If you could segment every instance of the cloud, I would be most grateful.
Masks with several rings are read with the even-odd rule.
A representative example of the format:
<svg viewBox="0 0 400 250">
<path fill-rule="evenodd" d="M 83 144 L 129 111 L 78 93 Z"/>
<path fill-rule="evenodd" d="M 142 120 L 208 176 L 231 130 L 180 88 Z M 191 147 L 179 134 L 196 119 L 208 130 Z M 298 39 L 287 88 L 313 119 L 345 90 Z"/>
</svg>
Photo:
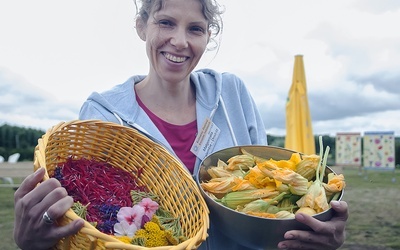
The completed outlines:
<svg viewBox="0 0 400 250">
<path fill-rule="evenodd" d="M 13 125 L 43 129 L 47 129 L 61 121 L 76 119 L 78 114 L 79 108 L 76 104 L 60 101 L 53 97 L 49 92 L 34 86 L 16 74 L 11 72 L 4 68 L 0 68 L 0 89 L 2 90 L 0 93 L 0 104 L 1 108 L 0 117 L 0 123 L 6 123 Z"/>
</svg>

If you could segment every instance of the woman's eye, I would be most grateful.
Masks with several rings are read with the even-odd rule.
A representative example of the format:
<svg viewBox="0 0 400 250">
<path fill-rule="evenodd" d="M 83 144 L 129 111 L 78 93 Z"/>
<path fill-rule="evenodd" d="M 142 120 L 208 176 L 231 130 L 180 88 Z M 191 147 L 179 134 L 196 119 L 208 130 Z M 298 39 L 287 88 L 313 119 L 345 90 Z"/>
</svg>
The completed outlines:
<svg viewBox="0 0 400 250">
<path fill-rule="evenodd" d="M 167 27 L 168 26 L 172 26 L 172 22 L 171 22 L 167 20 L 162 20 L 158 21 L 158 24 L 161 26 Z"/>
<path fill-rule="evenodd" d="M 204 33 L 204 29 L 202 27 L 198 26 L 194 26 L 189 29 L 193 32 L 200 33 Z"/>
</svg>

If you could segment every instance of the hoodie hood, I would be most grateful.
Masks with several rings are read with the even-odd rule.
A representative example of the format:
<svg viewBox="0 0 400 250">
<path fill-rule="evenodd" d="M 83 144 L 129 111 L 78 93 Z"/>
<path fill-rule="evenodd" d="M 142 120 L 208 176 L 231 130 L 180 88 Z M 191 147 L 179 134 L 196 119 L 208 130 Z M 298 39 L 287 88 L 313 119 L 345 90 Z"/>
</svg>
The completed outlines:
<svg viewBox="0 0 400 250">
<path fill-rule="evenodd" d="M 136 100 L 134 85 L 144 79 L 144 74 L 130 77 L 125 83 L 117 85 L 111 89 L 102 93 L 94 92 L 88 97 L 87 102 L 94 102 L 99 104 L 109 111 L 120 118 L 124 123 L 131 124 L 135 124 L 139 116 L 141 109 Z M 222 79 L 221 74 L 209 69 L 202 70 L 199 70 L 191 73 L 190 80 L 195 87 L 197 104 L 208 110 L 207 114 L 201 114 L 203 115 L 209 116 L 212 111 L 218 107 L 219 99 L 221 95 Z M 126 105 L 121 105 L 122 102 Z"/>
<path fill-rule="evenodd" d="M 190 76 L 191 84 L 194 85 L 196 93 L 196 110 L 197 130 L 201 129 L 205 120 L 210 119 L 220 131 L 219 139 L 217 139 L 212 152 L 225 148 L 240 145 L 245 145 L 266 144 L 266 135 L 264 125 L 253 99 L 241 79 L 232 74 L 226 73 L 221 73 L 208 69 L 193 71 Z M 136 99 L 134 85 L 143 80 L 146 76 L 141 75 L 131 77 L 124 83 L 118 85 L 107 91 L 100 93 L 95 92 L 91 94 L 82 106 L 80 112 L 79 119 L 96 119 L 113 122 L 126 126 L 132 127 L 144 134 L 157 143 L 161 144 L 166 148 L 175 156 L 176 155 L 168 142 L 138 103 Z M 197 158 L 194 173 L 196 173 L 202 159 Z"/>
</svg>

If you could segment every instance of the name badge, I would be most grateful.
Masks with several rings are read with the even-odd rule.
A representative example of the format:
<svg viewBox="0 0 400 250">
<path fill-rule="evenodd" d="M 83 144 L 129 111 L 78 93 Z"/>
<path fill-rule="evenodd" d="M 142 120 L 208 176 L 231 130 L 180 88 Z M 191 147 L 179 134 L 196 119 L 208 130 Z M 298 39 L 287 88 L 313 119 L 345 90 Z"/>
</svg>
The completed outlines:
<svg viewBox="0 0 400 250">
<path fill-rule="evenodd" d="M 191 148 L 191 152 L 201 159 L 202 160 L 212 151 L 218 138 L 220 133 L 220 129 L 210 120 L 212 119 L 207 118 L 204 122 L 200 130 L 199 130 L 194 142 Z"/>
</svg>

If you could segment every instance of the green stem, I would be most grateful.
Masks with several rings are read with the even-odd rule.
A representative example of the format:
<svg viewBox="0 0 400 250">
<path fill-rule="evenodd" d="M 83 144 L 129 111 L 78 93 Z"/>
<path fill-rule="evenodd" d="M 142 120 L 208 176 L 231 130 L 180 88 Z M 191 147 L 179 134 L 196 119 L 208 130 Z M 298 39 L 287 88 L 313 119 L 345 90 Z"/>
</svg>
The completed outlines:
<svg viewBox="0 0 400 250">
<path fill-rule="evenodd" d="M 316 181 L 319 181 L 320 175 L 320 169 L 322 164 L 323 154 L 323 145 L 322 136 L 319 136 L 319 144 L 320 148 L 319 157 L 319 161 L 318 166 L 316 170 Z"/>
<path fill-rule="evenodd" d="M 338 193 L 335 193 L 329 201 L 329 202 L 333 200 L 337 201 L 339 198 L 340 192 L 336 192 Z"/>
<path fill-rule="evenodd" d="M 320 178 L 319 178 L 322 183 L 323 179 L 323 178 L 325 174 L 326 165 L 328 156 L 329 154 L 330 148 L 328 145 L 327 148 L 326 148 L 322 164 L 322 169 L 321 173 L 318 174 L 320 174 Z"/>
</svg>

